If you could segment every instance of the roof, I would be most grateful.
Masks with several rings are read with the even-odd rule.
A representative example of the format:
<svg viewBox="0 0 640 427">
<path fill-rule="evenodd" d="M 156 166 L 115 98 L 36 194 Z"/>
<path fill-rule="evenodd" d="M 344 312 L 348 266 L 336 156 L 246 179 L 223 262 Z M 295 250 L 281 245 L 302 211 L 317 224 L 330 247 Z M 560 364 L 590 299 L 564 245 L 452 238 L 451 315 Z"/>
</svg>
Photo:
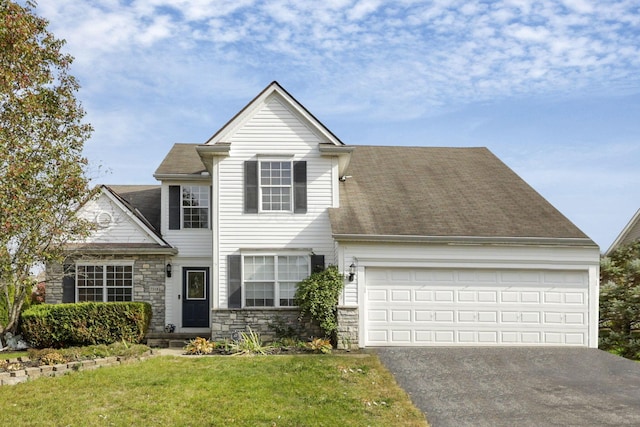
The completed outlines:
<svg viewBox="0 0 640 427">
<path fill-rule="evenodd" d="M 611 254 L 620 247 L 624 245 L 630 244 L 639 239 L 640 239 L 640 210 L 639 208 L 631 219 L 616 238 L 609 248 L 605 253 L 608 257 Z"/>
<path fill-rule="evenodd" d="M 583 244 L 596 245 L 587 236 L 486 148 L 457 148 L 378 146 L 356 146 L 346 173 L 347 177 L 340 185 L 340 207 L 329 209 L 333 235 L 339 239 L 407 237 L 460 238 L 469 237 L 495 239 L 572 239 Z"/>
<path fill-rule="evenodd" d="M 105 187 L 108 189 L 124 203 L 126 207 L 147 225 L 160 237 L 161 223 L 161 186 L 157 185 L 111 185 Z"/>
<path fill-rule="evenodd" d="M 196 149 L 200 144 L 182 144 L 178 143 L 173 146 L 153 175 L 159 179 L 162 177 L 180 175 L 195 175 L 199 176 L 206 175 L 207 171 Z"/>
</svg>

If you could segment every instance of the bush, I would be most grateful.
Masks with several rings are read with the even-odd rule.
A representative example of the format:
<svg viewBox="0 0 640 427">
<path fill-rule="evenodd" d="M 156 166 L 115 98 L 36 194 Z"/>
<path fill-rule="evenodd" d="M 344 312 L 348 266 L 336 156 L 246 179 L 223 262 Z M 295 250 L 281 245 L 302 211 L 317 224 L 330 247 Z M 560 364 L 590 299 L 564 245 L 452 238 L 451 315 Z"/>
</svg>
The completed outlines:
<svg viewBox="0 0 640 427">
<path fill-rule="evenodd" d="M 295 298 L 297 304 L 300 308 L 302 317 L 308 313 L 313 320 L 317 321 L 327 337 L 334 338 L 337 331 L 337 308 L 339 295 L 344 285 L 344 279 L 336 266 L 329 266 L 326 270 L 314 273 L 309 277 L 298 283 Z"/>
<path fill-rule="evenodd" d="M 32 347 L 39 348 L 49 347 L 56 348 L 102 344 L 109 344 L 122 341 L 133 343 L 141 343 L 150 324 L 152 310 L 150 303 L 140 302 L 114 302 L 107 303 L 47 304 L 36 305 L 23 312 L 21 316 L 21 326 L 23 337 Z"/>
</svg>

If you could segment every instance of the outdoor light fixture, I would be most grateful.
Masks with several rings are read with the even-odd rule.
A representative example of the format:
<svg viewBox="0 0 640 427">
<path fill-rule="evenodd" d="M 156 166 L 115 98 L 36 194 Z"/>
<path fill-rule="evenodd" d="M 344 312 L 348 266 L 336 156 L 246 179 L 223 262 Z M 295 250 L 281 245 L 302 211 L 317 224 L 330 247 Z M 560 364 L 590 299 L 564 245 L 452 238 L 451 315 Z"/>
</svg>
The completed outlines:
<svg viewBox="0 0 640 427">
<path fill-rule="evenodd" d="M 167 263 L 166 268 L 166 274 L 168 278 L 171 278 L 172 274 L 172 267 L 171 263 Z"/>
<path fill-rule="evenodd" d="M 353 282 L 354 279 L 356 274 L 356 265 L 353 263 L 350 264 L 349 269 L 348 278 L 349 282 Z"/>
</svg>

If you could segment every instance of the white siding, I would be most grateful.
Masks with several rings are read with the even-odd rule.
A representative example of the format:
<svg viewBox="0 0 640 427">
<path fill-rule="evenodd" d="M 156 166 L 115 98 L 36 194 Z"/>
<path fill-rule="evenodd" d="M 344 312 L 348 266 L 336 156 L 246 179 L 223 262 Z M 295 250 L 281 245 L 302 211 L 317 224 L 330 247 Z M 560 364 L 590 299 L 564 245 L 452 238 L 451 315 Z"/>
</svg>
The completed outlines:
<svg viewBox="0 0 640 427">
<path fill-rule="evenodd" d="M 161 197 L 162 209 L 162 216 L 161 220 L 162 234 L 166 241 L 179 250 L 178 257 L 201 257 L 206 256 L 211 257 L 212 249 L 212 233 L 211 229 L 190 229 L 168 230 L 169 218 L 169 202 L 168 193 L 169 185 L 211 185 L 208 181 L 196 182 L 191 181 L 187 182 L 174 181 L 168 182 L 166 181 L 162 183 L 162 193 Z"/>
<path fill-rule="evenodd" d="M 318 144 L 323 141 L 309 126 L 274 96 L 230 136 L 231 148 L 229 157 L 224 158 L 218 163 L 219 191 L 218 197 L 219 215 L 219 242 L 219 307 L 227 307 L 226 255 L 238 254 L 240 249 L 306 249 L 325 256 L 325 263 L 335 263 L 334 247 L 327 209 L 333 205 L 332 171 L 335 159 L 320 156 Z M 273 213 L 243 214 L 244 161 L 257 159 L 261 155 L 279 155 L 294 161 L 303 160 L 307 162 L 307 214 Z"/>
<path fill-rule="evenodd" d="M 83 206 L 79 212 L 79 216 L 89 221 L 95 222 L 99 217 L 100 223 L 104 226 L 98 226 L 91 236 L 83 241 L 87 243 L 157 243 L 150 235 L 138 225 L 132 217 L 130 213 L 124 211 L 112 201 L 104 194 L 100 194 L 97 198 L 90 201 Z"/>
</svg>

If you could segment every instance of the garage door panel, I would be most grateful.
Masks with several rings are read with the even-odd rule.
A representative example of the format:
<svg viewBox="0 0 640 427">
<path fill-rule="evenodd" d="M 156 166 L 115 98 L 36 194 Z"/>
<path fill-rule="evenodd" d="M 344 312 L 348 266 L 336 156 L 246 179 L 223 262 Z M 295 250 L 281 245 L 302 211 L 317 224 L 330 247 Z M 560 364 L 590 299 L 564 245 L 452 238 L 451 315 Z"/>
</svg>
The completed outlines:
<svg viewBox="0 0 640 427">
<path fill-rule="evenodd" d="M 562 272 L 526 271 L 502 271 L 399 269 L 366 268 L 365 345 L 437 345 L 454 344 L 489 345 L 585 345 L 587 337 L 588 309 L 587 305 L 588 287 L 586 273 Z M 557 287 L 549 287 L 550 283 L 558 283 Z M 390 280 L 395 277 L 403 280 Z"/>
</svg>

